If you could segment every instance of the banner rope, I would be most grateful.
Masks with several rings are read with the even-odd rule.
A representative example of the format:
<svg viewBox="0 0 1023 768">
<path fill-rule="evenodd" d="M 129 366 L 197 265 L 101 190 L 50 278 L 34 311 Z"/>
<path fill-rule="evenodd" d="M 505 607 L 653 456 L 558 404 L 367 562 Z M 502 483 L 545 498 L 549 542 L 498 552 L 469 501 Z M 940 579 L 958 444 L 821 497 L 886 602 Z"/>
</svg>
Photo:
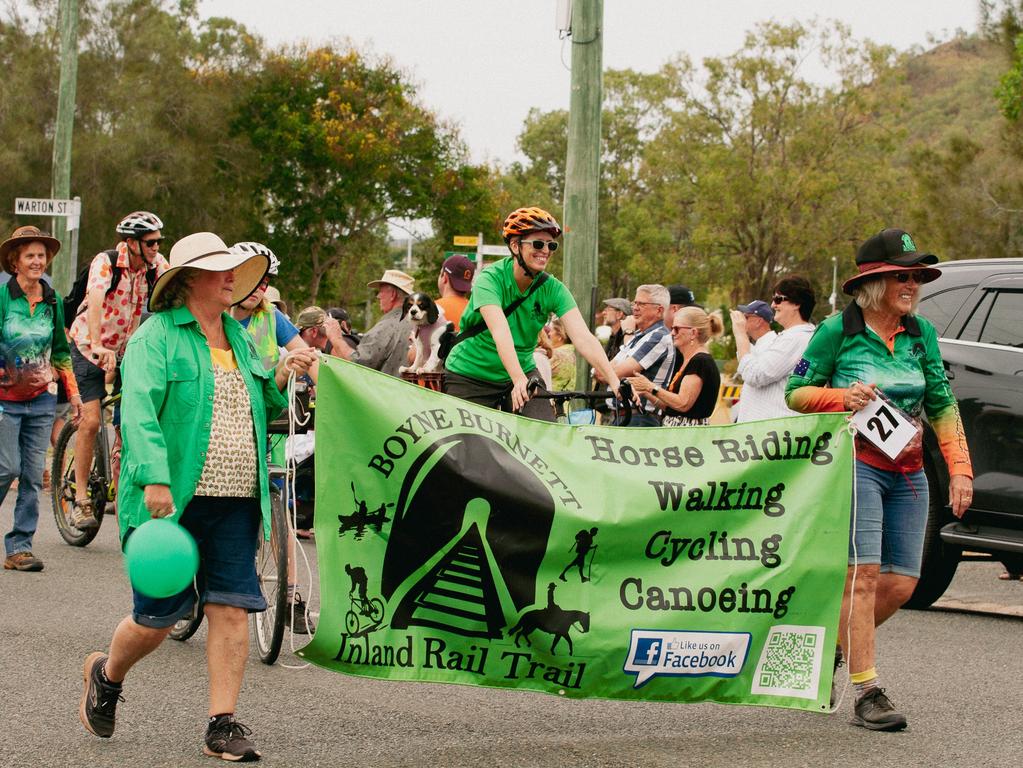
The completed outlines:
<svg viewBox="0 0 1023 768">
<path fill-rule="evenodd" d="M 856 543 L 857 509 L 856 456 L 855 435 L 858 433 L 855 426 L 850 419 L 846 432 L 852 439 L 853 466 L 852 489 L 852 499 L 850 529 L 850 537 L 853 553 L 853 569 L 850 584 L 850 597 L 846 620 L 846 646 L 849 656 L 845 661 L 846 668 L 850 669 L 852 651 L 851 632 L 852 619 L 855 600 L 855 589 L 858 570 L 858 551 Z M 838 696 L 834 708 L 829 712 L 835 712 L 840 709 L 850 685 L 849 674 L 846 674 L 844 683 Z"/>
<path fill-rule="evenodd" d="M 309 586 L 306 623 L 313 617 L 308 607 L 312 602 L 314 586 L 311 566 L 308 556 L 298 542 L 296 533 L 297 527 L 297 496 L 295 484 L 298 463 L 295 458 L 294 439 L 297 427 L 305 426 L 311 418 L 311 413 L 306 413 L 304 419 L 299 422 L 296 411 L 297 396 L 296 379 L 296 370 L 287 364 L 287 354 L 285 354 L 285 365 L 289 370 L 287 385 L 288 415 L 289 430 L 285 446 L 285 477 L 284 500 L 285 511 L 288 516 L 288 531 L 289 541 L 287 549 L 289 561 L 289 579 L 290 581 L 292 544 L 296 554 L 300 553 Z M 294 628 L 295 601 L 291 600 L 286 607 L 291 613 L 288 625 L 288 635 L 290 650 L 294 654 L 296 649 Z M 287 669 L 299 670 L 311 666 L 308 662 L 301 664 L 288 664 L 281 661 L 280 665 Z M 301 581 L 298 577 L 299 563 L 295 561 L 294 565 L 296 574 L 295 593 L 298 594 Z M 288 442 L 292 444 L 292 451 L 288 451 Z"/>
</svg>

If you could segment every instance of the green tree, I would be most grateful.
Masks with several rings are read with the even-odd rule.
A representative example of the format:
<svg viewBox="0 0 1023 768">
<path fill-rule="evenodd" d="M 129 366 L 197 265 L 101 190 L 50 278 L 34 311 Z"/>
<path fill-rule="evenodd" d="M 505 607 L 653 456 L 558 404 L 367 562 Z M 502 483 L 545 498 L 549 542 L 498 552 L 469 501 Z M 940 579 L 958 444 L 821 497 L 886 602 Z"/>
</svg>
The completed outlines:
<svg viewBox="0 0 1023 768">
<path fill-rule="evenodd" d="M 368 252 L 382 258 L 380 235 L 388 219 L 450 216 L 453 222 L 478 200 L 478 179 L 466 166 L 465 149 L 453 131 L 439 124 L 434 114 L 419 103 L 413 87 L 389 61 L 373 61 L 354 49 L 300 47 L 273 52 L 255 77 L 233 123 L 233 134 L 246 137 L 261 159 L 260 171 L 252 188 L 269 241 L 294 259 L 295 268 L 286 278 L 293 291 L 304 290 L 314 303 L 328 274 L 338 275 L 337 291 L 344 300 L 362 296 L 360 271 Z"/>
</svg>

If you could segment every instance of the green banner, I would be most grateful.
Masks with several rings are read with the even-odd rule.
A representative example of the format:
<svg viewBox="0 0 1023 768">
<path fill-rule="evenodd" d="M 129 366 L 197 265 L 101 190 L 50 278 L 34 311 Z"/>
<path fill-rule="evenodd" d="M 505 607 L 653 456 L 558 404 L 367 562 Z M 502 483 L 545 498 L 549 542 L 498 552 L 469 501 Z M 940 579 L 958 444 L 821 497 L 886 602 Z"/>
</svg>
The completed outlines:
<svg viewBox="0 0 1023 768">
<path fill-rule="evenodd" d="M 314 639 L 299 655 L 326 668 L 362 676 L 530 689 L 570 697 L 722 702 L 827 711 L 839 611 L 846 569 L 853 454 L 844 415 L 824 414 L 718 427 L 680 428 L 617 428 L 543 423 L 479 407 L 331 357 L 320 368 L 317 407 L 316 531 L 322 610 Z"/>
</svg>

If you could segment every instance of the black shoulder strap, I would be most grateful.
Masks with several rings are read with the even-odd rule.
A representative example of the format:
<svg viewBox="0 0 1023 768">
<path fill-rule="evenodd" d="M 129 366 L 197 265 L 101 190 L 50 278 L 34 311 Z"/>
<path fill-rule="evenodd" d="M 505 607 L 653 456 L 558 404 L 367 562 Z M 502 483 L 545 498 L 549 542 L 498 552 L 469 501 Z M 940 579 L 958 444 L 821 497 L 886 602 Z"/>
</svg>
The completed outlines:
<svg viewBox="0 0 1023 768">
<path fill-rule="evenodd" d="M 117 264 L 118 257 L 118 253 L 116 249 L 111 249 L 104 252 L 109 259 L 112 271 L 111 283 L 106 292 L 107 296 L 115 290 L 119 282 L 122 270 Z"/>
<path fill-rule="evenodd" d="M 548 279 L 549 275 L 547 272 L 543 272 L 532 284 L 526 294 L 518 298 L 509 305 L 502 311 L 507 318 L 524 302 Z M 467 329 L 463 329 L 454 340 L 452 344 L 452 348 L 459 343 L 482 333 L 487 327 L 485 322 L 481 322 Z"/>
</svg>

